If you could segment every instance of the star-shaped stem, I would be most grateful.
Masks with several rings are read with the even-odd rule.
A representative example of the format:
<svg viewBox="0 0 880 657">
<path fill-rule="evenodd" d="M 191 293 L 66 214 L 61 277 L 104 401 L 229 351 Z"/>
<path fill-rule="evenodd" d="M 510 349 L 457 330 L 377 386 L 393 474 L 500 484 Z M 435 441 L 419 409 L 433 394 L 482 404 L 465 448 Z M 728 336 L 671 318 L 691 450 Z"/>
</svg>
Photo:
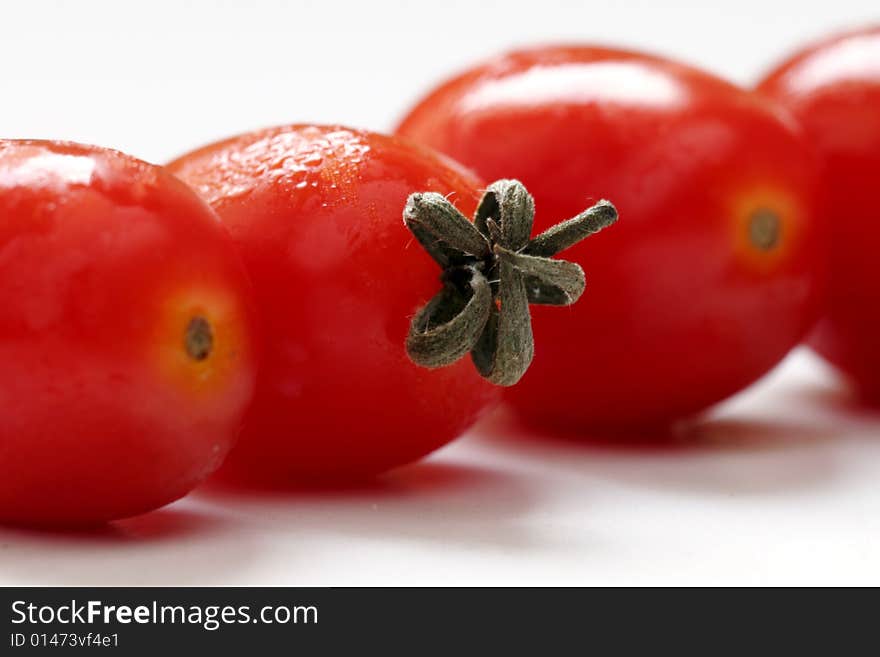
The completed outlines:
<svg viewBox="0 0 880 657">
<path fill-rule="evenodd" d="M 515 180 L 498 180 L 488 187 L 471 222 L 442 195 L 430 192 L 413 194 L 408 199 L 403 216 L 405 225 L 443 270 L 442 288 L 413 318 L 406 342 L 407 353 L 413 362 L 424 367 L 435 368 L 452 364 L 469 352 L 480 375 L 496 384 L 508 386 L 518 382 L 531 363 L 534 351 L 529 304 L 568 305 L 577 301 L 585 287 L 584 271 L 575 263 L 551 257 L 617 220 L 617 211 L 609 201 L 602 201 L 575 217 L 556 225 L 531 240 L 535 203 L 523 185 Z"/>
</svg>

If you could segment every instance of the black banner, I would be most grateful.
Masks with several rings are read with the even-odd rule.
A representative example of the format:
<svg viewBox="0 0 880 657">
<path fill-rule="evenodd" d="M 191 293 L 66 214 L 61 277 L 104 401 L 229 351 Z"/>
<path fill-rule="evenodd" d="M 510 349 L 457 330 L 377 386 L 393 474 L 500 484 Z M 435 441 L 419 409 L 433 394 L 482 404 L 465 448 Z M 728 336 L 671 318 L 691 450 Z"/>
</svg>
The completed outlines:
<svg viewBox="0 0 880 657">
<path fill-rule="evenodd" d="M 831 630 L 836 605 L 811 604 L 792 592 L 741 592 L 554 589 L 354 589 L 259 588 L 1 588 L 3 629 L 0 646 L 1 655 L 54 654 L 87 651 L 91 654 L 150 655 L 241 651 L 272 650 L 271 654 L 363 654 L 377 652 L 414 655 L 445 650 L 451 655 L 472 654 L 478 645 L 497 655 L 499 650 L 539 645 L 541 655 L 579 654 L 592 648 L 599 654 L 616 654 L 625 650 L 654 652 L 661 647 L 681 649 L 691 644 L 710 654 L 738 645 L 750 651 L 776 645 L 789 650 L 805 637 L 813 648 L 821 646 L 820 630 Z M 854 630 L 867 628 L 852 615 L 846 633 L 836 634 L 832 645 L 838 649 L 857 637 Z"/>
</svg>

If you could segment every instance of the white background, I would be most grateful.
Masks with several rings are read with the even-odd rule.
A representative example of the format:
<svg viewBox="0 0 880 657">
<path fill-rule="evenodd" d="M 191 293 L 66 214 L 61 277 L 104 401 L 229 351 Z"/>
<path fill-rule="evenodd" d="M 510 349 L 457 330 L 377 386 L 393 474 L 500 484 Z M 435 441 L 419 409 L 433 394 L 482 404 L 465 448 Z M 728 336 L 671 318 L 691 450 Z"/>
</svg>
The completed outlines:
<svg viewBox="0 0 880 657">
<path fill-rule="evenodd" d="M 699 426 L 696 436 L 674 445 L 618 448 L 585 441 L 582 445 L 524 433 L 502 412 L 423 463 L 400 470 L 372 486 L 351 491 L 239 493 L 207 488 L 166 509 L 98 531 L 66 533 L 0 529 L 0 585 L 43 584 L 880 584 L 880 417 L 854 408 L 842 383 L 812 355 L 800 351 L 760 385 L 717 410 Z M 478 59 L 516 45 L 564 40 L 626 45 L 671 55 L 747 84 L 792 47 L 830 31 L 880 19 L 876 1 L 564 2 L 549 0 L 486 2 L 159 2 L 12 2 L 0 3 L 0 137 L 69 138 L 114 147 L 157 163 L 215 138 L 270 124 L 311 121 L 388 130 L 411 102 L 438 80 Z"/>
</svg>

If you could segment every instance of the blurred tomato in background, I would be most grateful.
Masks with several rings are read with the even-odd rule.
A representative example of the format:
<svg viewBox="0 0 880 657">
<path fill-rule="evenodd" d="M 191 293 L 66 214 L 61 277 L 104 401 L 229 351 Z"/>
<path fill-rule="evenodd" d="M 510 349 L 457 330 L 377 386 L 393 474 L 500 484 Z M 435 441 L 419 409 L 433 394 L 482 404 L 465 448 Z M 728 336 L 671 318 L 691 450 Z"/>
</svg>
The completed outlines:
<svg viewBox="0 0 880 657">
<path fill-rule="evenodd" d="M 559 46 L 513 52 L 472 68 L 431 91 L 400 123 L 397 133 L 434 147 L 466 164 L 486 179 L 516 177 L 528 187 L 536 199 L 536 232 L 568 217 L 600 197 L 617 205 L 621 221 L 612 229 L 568 251 L 566 257 L 584 266 L 588 286 L 582 300 L 565 313 L 534 308 L 535 358 L 530 372 L 506 396 L 520 414 L 531 421 L 578 430 L 624 431 L 665 425 L 700 411 L 750 384 L 779 362 L 815 323 L 822 294 L 826 217 L 817 212 L 818 165 L 791 115 L 773 103 L 697 69 L 646 54 L 603 48 Z"/>
<path fill-rule="evenodd" d="M 830 288 L 826 312 L 811 342 L 819 352 L 854 378 L 863 397 L 870 402 L 880 404 L 880 274 L 877 261 L 880 250 L 880 212 L 878 208 L 878 190 L 880 186 L 880 25 L 833 37 L 805 48 L 780 65 L 759 84 L 759 91 L 787 106 L 802 124 L 810 141 L 822 156 L 827 197 L 820 213 L 832 226 Z"/>
</svg>

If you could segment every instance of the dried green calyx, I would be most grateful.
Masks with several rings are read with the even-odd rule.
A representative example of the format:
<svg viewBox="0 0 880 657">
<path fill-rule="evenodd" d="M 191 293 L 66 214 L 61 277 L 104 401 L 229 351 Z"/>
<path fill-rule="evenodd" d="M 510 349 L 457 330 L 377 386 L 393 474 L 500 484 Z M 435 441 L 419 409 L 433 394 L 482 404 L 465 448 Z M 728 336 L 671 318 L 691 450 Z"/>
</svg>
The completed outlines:
<svg viewBox="0 0 880 657">
<path fill-rule="evenodd" d="M 436 193 L 420 193 L 409 196 L 404 212 L 404 223 L 443 270 L 441 290 L 413 318 L 406 342 L 407 354 L 417 364 L 431 369 L 453 364 L 469 352 L 477 369 L 483 377 L 499 385 L 510 386 L 519 381 L 531 363 L 534 351 L 529 304 L 568 305 L 577 301 L 585 287 L 584 271 L 575 263 L 551 258 L 556 254 L 617 221 L 617 211 L 611 203 L 602 201 L 575 217 L 551 228 L 530 240 L 534 215 L 534 201 L 523 185 L 516 180 L 499 180 L 488 187 L 478 207 L 472 224 L 443 196 Z"/>
</svg>

